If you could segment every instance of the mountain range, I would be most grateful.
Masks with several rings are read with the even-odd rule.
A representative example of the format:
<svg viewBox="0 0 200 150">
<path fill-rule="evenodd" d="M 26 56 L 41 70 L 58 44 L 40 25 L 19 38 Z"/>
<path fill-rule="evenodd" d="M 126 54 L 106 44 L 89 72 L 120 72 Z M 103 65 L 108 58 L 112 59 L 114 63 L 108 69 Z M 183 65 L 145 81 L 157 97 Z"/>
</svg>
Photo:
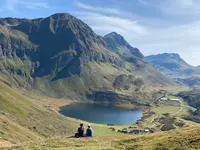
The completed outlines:
<svg viewBox="0 0 200 150">
<path fill-rule="evenodd" d="M 146 57 L 149 62 L 157 69 L 166 75 L 170 77 L 174 78 L 178 81 L 183 83 L 193 88 L 198 88 L 200 84 L 200 70 L 199 66 L 197 67 L 195 67 L 185 62 L 179 55 L 180 54 L 172 53 L 162 53 L 164 54 L 152 55 Z"/>
<path fill-rule="evenodd" d="M 120 35 L 114 32 L 103 37 L 96 34 L 90 27 L 80 20 L 69 14 L 62 13 L 55 14 L 46 18 L 30 19 L 6 18 L 0 19 L 0 76 L 1 80 L 17 87 L 33 91 L 40 95 L 44 95 L 59 98 L 66 98 L 80 100 L 85 100 L 102 101 L 115 103 L 122 98 L 128 102 L 140 102 L 148 96 L 150 99 L 152 94 L 160 89 L 159 87 L 165 88 L 179 86 L 172 80 L 163 75 L 150 64 L 138 49 L 133 47 Z M 148 90 L 144 91 L 138 90 L 145 85 Z"/>
<path fill-rule="evenodd" d="M 196 74 L 200 74 L 200 70 L 199 67 L 195 67 L 191 65 L 190 65 L 183 60 L 179 55 L 180 54 L 172 53 L 162 53 L 164 54 L 152 55 L 146 57 L 150 63 L 156 67 L 156 68 L 162 72 L 163 72 L 168 75 L 173 76 L 190 76 Z"/>
</svg>

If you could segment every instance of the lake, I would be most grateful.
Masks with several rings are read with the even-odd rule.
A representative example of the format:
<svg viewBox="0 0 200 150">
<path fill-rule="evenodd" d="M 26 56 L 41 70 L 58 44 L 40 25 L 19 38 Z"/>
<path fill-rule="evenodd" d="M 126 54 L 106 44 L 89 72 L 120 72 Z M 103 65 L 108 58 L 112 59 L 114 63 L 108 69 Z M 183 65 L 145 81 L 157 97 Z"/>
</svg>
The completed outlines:
<svg viewBox="0 0 200 150">
<path fill-rule="evenodd" d="M 61 107 L 60 113 L 64 115 L 69 117 L 78 119 L 83 120 L 89 122 L 103 124 L 129 124 L 134 123 L 142 117 L 142 111 L 140 110 L 130 110 L 117 107 L 114 107 L 96 104 L 89 104 L 77 103 L 79 104 L 74 104 Z"/>
</svg>

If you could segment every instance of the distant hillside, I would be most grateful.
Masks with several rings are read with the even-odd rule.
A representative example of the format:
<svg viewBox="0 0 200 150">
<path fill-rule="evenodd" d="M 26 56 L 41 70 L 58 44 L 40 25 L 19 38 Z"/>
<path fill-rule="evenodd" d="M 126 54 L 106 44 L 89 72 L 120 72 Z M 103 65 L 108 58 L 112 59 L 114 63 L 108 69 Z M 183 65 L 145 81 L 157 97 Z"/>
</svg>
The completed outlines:
<svg viewBox="0 0 200 150">
<path fill-rule="evenodd" d="M 183 60 L 178 54 L 172 53 L 162 53 L 164 54 L 152 55 L 146 57 L 151 64 L 159 70 L 167 75 L 172 76 L 190 76 L 195 74 L 200 73 L 200 70 L 197 68 L 190 65 Z"/>
<path fill-rule="evenodd" d="M 177 81 L 181 82 L 195 89 L 200 89 L 200 76 L 190 76 L 192 77 L 187 77 L 177 78 Z"/>
<path fill-rule="evenodd" d="M 197 122 L 198 123 L 200 123 L 200 91 L 199 89 L 195 89 L 197 90 L 182 92 L 177 95 L 182 98 L 184 100 L 191 106 L 195 108 L 195 110 L 194 111 L 190 111 L 190 115 L 186 117 L 185 118 L 185 119 Z"/>
<path fill-rule="evenodd" d="M 200 88 L 200 67 L 195 67 L 185 62 L 178 54 L 170 53 L 162 53 L 164 54 L 152 55 L 146 57 L 151 64 L 160 71 L 164 73 L 166 75 L 170 77 L 174 78 L 179 82 L 183 83 L 193 88 Z"/>
</svg>

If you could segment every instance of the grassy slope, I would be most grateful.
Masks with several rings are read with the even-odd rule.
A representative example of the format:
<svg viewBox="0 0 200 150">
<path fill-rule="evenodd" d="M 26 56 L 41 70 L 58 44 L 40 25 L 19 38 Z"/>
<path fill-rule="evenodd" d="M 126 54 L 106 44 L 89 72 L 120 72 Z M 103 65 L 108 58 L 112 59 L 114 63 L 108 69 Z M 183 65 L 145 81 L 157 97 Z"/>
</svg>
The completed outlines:
<svg viewBox="0 0 200 150">
<path fill-rule="evenodd" d="M 78 124 L 83 121 L 68 118 L 61 115 L 56 112 L 53 108 L 49 107 L 49 101 L 44 100 L 41 98 L 34 98 L 25 96 L 21 94 L 18 89 L 12 88 L 5 84 L 0 81 L 0 140 L 7 140 L 13 143 L 21 143 L 29 141 L 37 141 L 43 139 L 47 137 L 61 136 L 63 135 L 67 136 L 71 136 L 75 133 L 78 126 Z M 92 124 L 95 131 L 95 135 L 100 136 L 112 135 L 117 133 L 110 131 L 105 125 L 101 125 Z M 87 121 L 83 123 L 88 124 Z"/>
<path fill-rule="evenodd" d="M 18 120 L 17 124 L 12 125 L 13 121 L 9 123 L 13 126 L 20 124 L 23 129 L 22 133 L 30 132 L 34 131 L 34 135 L 35 134 L 41 138 L 46 137 L 50 137 L 60 135 L 72 135 L 75 131 L 80 121 L 70 120 L 60 116 L 46 107 L 49 103 L 41 99 L 40 94 L 44 92 L 51 93 L 53 97 L 57 93 L 61 93 L 55 97 L 62 97 L 67 93 L 70 97 L 64 97 L 64 100 L 69 99 L 79 101 L 84 96 L 77 94 L 82 92 L 83 93 L 88 92 L 90 88 L 94 88 L 91 90 L 103 90 L 101 91 L 110 90 L 114 90 L 112 87 L 112 82 L 115 78 L 117 76 L 121 74 L 130 74 L 126 70 L 114 68 L 111 64 L 104 64 L 90 63 L 84 69 L 80 76 L 74 76 L 68 79 L 62 80 L 55 82 L 44 84 L 44 82 L 40 82 L 41 79 L 38 79 L 38 89 L 40 89 L 41 93 L 37 94 L 40 97 L 34 98 L 32 97 L 28 98 L 24 95 L 22 96 L 17 89 L 12 88 L 0 82 L 0 110 L 9 114 Z M 93 125 L 94 130 L 95 128 L 96 135 L 100 136 L 105 135 L 116 134 L 109 131 L 106 126 Z M 10 130 L 3 128 L 4 124 L 1 124 L 2 129 L 0 130 L 4 133 L 14 134 L 12 135 L 17 138 L 18 134 Z M 133 95 L 135 89 L 138 89 L 132 86 L 131 91 L 115 91 L 123 94 Z M 0 134 L 4 139 L 12 140 L 8 134 L 2 135 Z M 34 140 L 37 138 L 34 136 L 29 139 Z M 25 141 L 25 138 L 23 138 L 18 141 Z M 32 128 L 36 126 L 36 130 Z M 137 93 L 142 95 L 142 90 L 141 93 Z M 158 91 L 159 89 L 153 89 Z M 178 107 L 174 109 L 180 109 Z M 15 142 L 16 138 L 13 138 Z M 150 124 L 152 125 L 151 119 Z M 89 85 L 94 85 L 92 87 Z M 34 92 L 30 94 L 35 94 Z M 26 128 L 23 127 L 26 126 Z"/>
<path fill-rule="evenodd" d="M 20 94 L 17 90 L 10 87 L 0 82 L 0 111 L 4 114 L 0 114 L 0 137 L 3 139 L 12 141 L 16 143 L 19 142 L 30 140 L 36 140 L 41 138 L 54 136 L 57 135 L 61 135 L 65 134 L 70 135 L 74 125 L 75 125 L 74 122 L 60 116 L 54 112 L 47 108 L 41 105 L 38 105 L 37 102 L 32 101 L 26 97 Z"/>
<path fill-rule="evenodd" d="M 43 101 L 39 101 L 36 99 L 29 98 L 23 95 L 16 89 L 10 87 L 4 83 L 0 82 L 0 110 L 8 115 L 0 115 L 0 140 L 8 140 L 14 143 L 21 143 L 28 142 L 27 144 L 16 147 L 10 149 L 77 149 L 123 149 L 126 147 L 132 149 L 154 149 L 156 148 L 161 149 L 165 149 L 170 148 L 176 144 L 181 148 L 187 146 L 191 148 L 197 148 L 198 137 L 197 133 L 199 133 L 199 126 L 190 126 L 191 129 L 188 128 L 169 132 L 161 133 L 156 133 L 151 135 L 133 136 L 128 136 L 116 133 L 109 130 L 107 126 L 101 125 L 92 124 L 93 128 L 95 132 L 95 138 L 91 139 L 70 139 L 66 136 L 71 136 L 75 131 L 80 121 L 60 116 L 51 110 L 44 106 L 48 106 L 48 102 Z M 107 76 L 113 79 L 113 74 L 120 73 L 115 69 L 108 72 Z M 55 136 L 63 136 L 55 138 L 45 139 L 45 137 L 53 137 Z M 97 69 L 106 69 L 106 68 L 98 66 L 100 67 Z M 165 145 L 163 141 L 167 141 Z M 32 128 L 36 126 L 36 129 Z M 157 138 L 161 136 L 163 138 Z M 83 123 L 87 124 L 86 122 Z M 92 77 L 91 80 L 92 83 Z"/>
<path fill-rule="evenodd" d="M 126 70 L 121 69 L 119 70 L 108 63 L 96 64 L 98 63 L 89 63 L 83 70 L 80 75 L 81 76 L 75 75 L 71 77 L 51 82 L 50 83 L 46 77 L 42 78 L 37 78 L 35 83 L 37 91 L 38 91 L 39 95 L 41 95 L 45 93 L 46 95 L 58 98 L 66 98 L 74 100 L 84 100 L 84 96 L 85 92 L 89 92 L 89 90 L 102 90 L 104 91 L 109 90 L 113 90 L 112 86 L 112 82 L 116 76 L 122 73 L 126 72 Z"/>
<path fill-rule="evenodd" d="M 40 149 L 47 150 L 66 150 L 70 149 L 77 150 L 83 149 L 81 150 L 92 150 L 90 149 L 97 150 L 103 149 L 106 150 L 117 150 L 115 149 L 124 150 L 122 149 L 131 150 L 186 150 L 195 150 L 200 149 L 200 126 L 195 125 L 195 126 L 188 128 L 180 129 L 172 131 L 166 132 L 161 132 L 148 135 L 141 135 L 137 136 L 127 135 L 121 135 L 102 137 L 88 138 L 76 139 L 60 137 L 49 139 L 41 142 L 35 143 L 29 143 L 25 145 L 11 148 L 6 148 L 8 149 L 23 150 L 27 149 L 32 150 Z"/>
<path fill-rule="evenodd" d="M 112 87 L 112 84 L 116 77 L 122 74 L 128 75 L 133 74 L 128 71 L 126 69 L 118 68 L 109 63 L 100 63 L 90 62 L 89 64 L 84 67 L 80 75 L 74 75 L 71 77 L 60 80 L 49 82 L 49 78 L 48 77 L 38 78 L 35 80 L 35 89 L 37 89 L 37 91 L 38 95 L 42 95 L 45 94 L 45 95 L 57 98 L 61 98 L 70 99 L 78 101 L 81 101 L 88 100 L 85 96 L 86 93 L 90 93 L 92 91 L 111 91 L 122 94 L 133 96 L 137 95 L 141 100 L 141 104 L 143 101 L 150 102 L 151 97 L 152 93 L 156 92 L 162 89 L 163 90 L 170 90 L 170 89 L 174 91 L 185 90 L 185 86 L 170 84 L 160 84 L 147 83 L 152 80 L 147 77 L 149 76 L 145 76 L 143 71 L 137 71 L 133 73 L 135 77 L 143 77 L 146 82 L 146 84 L 144 88 L 137 86 L 132 85 L 129 90 L 125 90 L 127 91 L 121 89 L 117 90 Z M 142 89 L 143 90 L 138 90 L 138 89 Z"/>
</svg>

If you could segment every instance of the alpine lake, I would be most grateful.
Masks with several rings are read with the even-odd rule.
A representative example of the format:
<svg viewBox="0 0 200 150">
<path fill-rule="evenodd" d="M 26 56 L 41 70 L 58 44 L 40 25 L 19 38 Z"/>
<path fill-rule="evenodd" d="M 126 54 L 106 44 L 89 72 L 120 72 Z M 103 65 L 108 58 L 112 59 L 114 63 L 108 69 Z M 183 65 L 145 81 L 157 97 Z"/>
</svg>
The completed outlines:
<svg viewBox="0 0 200 150">
<path fill-rule="evenodd" d="M 142 118 L 142 110 L 136 109 L 134 110 L 126 109 L 118 107 L 109 106 L 97 104 L 80 103 L 76 103 L 76 104 L 67 105 L 60 108 L 60 113 L 65 116 L 82 120 L 93 123 L 104 124 L 119 124 L 117 125 L 126 124 L 131 124 L 136 122 Z"/>
</svg>

